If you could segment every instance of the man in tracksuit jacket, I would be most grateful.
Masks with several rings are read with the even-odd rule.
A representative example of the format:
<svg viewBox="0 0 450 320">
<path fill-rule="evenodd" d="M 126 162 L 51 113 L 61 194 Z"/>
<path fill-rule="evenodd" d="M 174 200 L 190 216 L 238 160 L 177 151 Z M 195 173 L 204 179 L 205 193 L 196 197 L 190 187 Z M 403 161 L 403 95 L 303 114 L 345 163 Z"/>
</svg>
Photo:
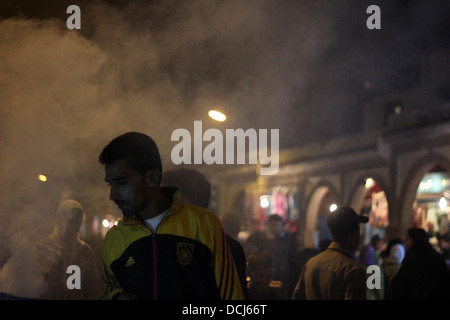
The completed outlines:
<svg viewBox="0 0 450 320">
<path fill-rule="evenodd" d="M 110 199 L 116 203 L 123 213 L 124 218 L 107 232 L 102 249 L 103 273 L 105 286 L 101 299 L 226 299 L 244 299 L 236 269 L 219 219 L 213 214 L 202 208 L 193 205 L 182 203 L 180 193 L 174 188 L 160 186 L 162 169 L 158 148 L 151 138 L 141 133 L 129 132 L 114 139 L 104 148 L 100 156 L 100 162 L 105 165 L 105 180 L 111 187 Z"/>
</svg>

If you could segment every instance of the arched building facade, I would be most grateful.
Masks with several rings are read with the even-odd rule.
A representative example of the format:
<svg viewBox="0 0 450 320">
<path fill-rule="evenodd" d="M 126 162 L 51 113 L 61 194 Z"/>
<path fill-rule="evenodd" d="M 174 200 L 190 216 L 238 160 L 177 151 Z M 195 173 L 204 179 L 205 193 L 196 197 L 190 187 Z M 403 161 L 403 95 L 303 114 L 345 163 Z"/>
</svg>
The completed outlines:
<svg viewBox="0 0 450 320">
<path fill-rule="evenodd" d="M 287 223 L 287 227 L 293 231 L 315 231 L 322 237 L 328 236 L 324 220 L 335 206 L 350 206 L 358 212 L 369 215 L 370 219 L 364 232 L 366 242 L 374 232 L 384 234 L 388 237 L 403 237 L 408 227 L 415 226 L 440 232 L 447 230 L 450 213 L 450 99 L 447 93 L 450 89 L 450 78 L 439 70 L 448 70 L 447 52 L 442 52 L 437 59 L 432 56 L 424 59 L 422 68 L 420 85 L 416 90 L 381 97 L 364 105 L 362 133 L 345 136 L 340 136 L 321 144 L 313 144 L 280 151 L 278 172 L 271 176 L 261 176 L 258 165 L 245 165 L 201 168 L 212 183 L 214 209 L 218 215 L 230 211 L 238 211 L 245 222 L 242 228 L 249 232 L 263 227 L 265 217 L 270 213 L 279 213 Z M 438 73 L 442 76 L 435 80 Z"/>
<path fill-rule="evenodd" d="M 374 231 L 391 237 L 398 236 L 403 237 L 406 230 L 414 224 L 418 200 L 422 202 L 434 203 L 447 195 L 450 188 L 448 176 L 450 169 L 450 122 L 418 127 L 399 132 L 389 131 L 366 133 L 356 136 L 342 137 L 320 147 L 312 146 L 291 150 L 285 150 L 280 153 L 280 165 L 278 173 L 272 176 L 258 176 L 255 166 L 242 166 L 205 172 L 212 183 L 216 210 L 219 215 L 225 212 L 234 211 L 240 212 L 246 222 L 243 228 L 250 232 L 263 227 L 265 217 L 270 213 L 279 213 L 293 231 L 314 230 L 323 236 L 325 228 L 323 224 L 327 215 L 336 206 L 350 206 L 360 213 L 369 215 L 371 227 L 376 230 L 366 232 L 366 241 Z M 439 174 L 441 179 L 435 192 L 421 197 L 419 190 L 425 176 L 434 173 Z M 436 230 L 444 230 L 448 225 L 448 219 L 450 199 L 446 198 L 448 204 L 444 208 L 441 202 L 438 222 L 434 214 L 432 221 Z M 425 227 L 431 218 L 425 216 L 421 226 Z"/>
</svg>

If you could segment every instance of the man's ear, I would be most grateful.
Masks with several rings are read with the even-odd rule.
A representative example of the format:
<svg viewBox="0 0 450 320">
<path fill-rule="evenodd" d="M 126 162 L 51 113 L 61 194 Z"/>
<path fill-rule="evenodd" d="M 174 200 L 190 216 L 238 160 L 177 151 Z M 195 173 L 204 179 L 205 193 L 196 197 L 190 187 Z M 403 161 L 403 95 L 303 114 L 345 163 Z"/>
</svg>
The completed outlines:
<svg viewBox="0 0 450 320">
<path fill-rule="evenodd" d="M 161 174 L 159 170 L 157 169 L 150 169 L 146 174 L 146 181 L 149 187 L 151 188 L 156 187 L 160 185 L 161 178 Z"/>
</svg>

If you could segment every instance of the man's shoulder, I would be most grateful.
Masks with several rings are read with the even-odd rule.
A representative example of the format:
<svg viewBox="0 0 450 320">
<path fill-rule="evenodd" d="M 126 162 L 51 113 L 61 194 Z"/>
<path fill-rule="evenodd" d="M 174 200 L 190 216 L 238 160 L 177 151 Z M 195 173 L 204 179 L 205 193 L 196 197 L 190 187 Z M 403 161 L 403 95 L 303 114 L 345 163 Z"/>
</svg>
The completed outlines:
<svg viewBox="0 0 450 320">
<path fill-rule="evenodd" d="M 313 256 L 308 259 L 307 264 L 311 265 L 319 262 L 331 260 L 330 253 L 325 250 Z"/>
<path fill-rule="evenodd" d="M 141 229 L 140 228 L 136 228 L 136 226 L 143 226 L 143 224 L 141 220 L 135 216 L 126 216 L 121 219 L 114 225 L 107 230 L 104 240 L 107 241 L 112 240 L 117 237 L 122 237 L 126 234 L 134 233 L 137 229 Z"/>
<path fill-rule="evenodd" d="M 337 266 L 339 265 L 344 268 L 351 269 L 358 269 L 365 270 L 364 265 L 353 258 L 349 255 L 343 252 L 336 250 L 331 249 L 327 249 L 312 257 L 308 260 L 307 264 L 311 265 L 322 264 L 329 264 L 333 266 Z"/>
<path fill-rule="evenodd" d="M 204 221 L 206 220 L 208 221 L 212 221 L 215 223 L 220 223 L 219 219 L 215 214 L 208 210 L 202 207 L 191 204 L 186 203 L 182 203 L 178 208 L 177 212 L 174 214 L 182 214 L 192 218 Z"/>
</svg>

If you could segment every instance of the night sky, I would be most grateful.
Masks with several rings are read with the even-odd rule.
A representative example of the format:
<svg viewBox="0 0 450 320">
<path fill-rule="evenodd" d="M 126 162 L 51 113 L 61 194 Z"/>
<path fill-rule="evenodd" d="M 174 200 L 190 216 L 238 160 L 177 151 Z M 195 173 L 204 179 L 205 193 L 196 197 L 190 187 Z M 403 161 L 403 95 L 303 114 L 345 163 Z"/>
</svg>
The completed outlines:
<svg viewBox="0 0 450 320">
<path fill-rule="evenodd" d="M 420 82 L 420 57 L 438 47 L 448 46 L 448 16 L 450 6 L 448 1 L 371 1 L 217 1 L 131 1 L 112 1 L 4 1 L 0 7 L 1 16 L 5 18 L 16 17 L 27 19 L 59 19 L 62 34 L 71 32 L 64 30 L 68 4 L 77 4 L 81 7 L 82 29 L 72 31 L 94 43 L 107 57 L 99 72 L 111 81 L 115 92 L 122 97 L 157 91 L 152 96 L 159 107 L 171 109 L 161 118 L 171 122 L 166 126 L 169 132 L 178 127 L 191 127 L 194 119 L 200 120 L 211 104 L 217 106 L 230 116 L 226 128 L 280 128 L 280 147 L 290 147 L 312 142 L 323 142 L 337 135 L 362 131 L 362 113 L 364 104 L 383 95 L 404 90 L 413 90 Z M 371 4 L 378 4 L 381 10 L 381 30 L 370 30 L 366 27 L 367 7 Z M 144 113 L 138 104 L 123 106 L 123 113 L 130 113 L 125 121 Z M 169 119 L 176 115 L 176 125 Z"/>
</svg>

